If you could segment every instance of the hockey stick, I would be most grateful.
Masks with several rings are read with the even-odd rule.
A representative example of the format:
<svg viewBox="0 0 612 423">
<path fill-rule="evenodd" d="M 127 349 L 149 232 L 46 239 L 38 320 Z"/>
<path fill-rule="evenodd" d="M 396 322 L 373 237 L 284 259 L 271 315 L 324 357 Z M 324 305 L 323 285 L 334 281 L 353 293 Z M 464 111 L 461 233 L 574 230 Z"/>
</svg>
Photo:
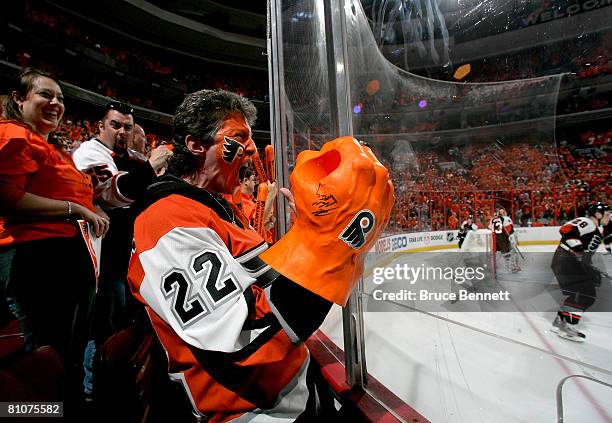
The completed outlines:
<svg viewBox="0 0 612 423">
<path fill-rule="evenodd" d="M 514 243 L 511 242 L 512 247 L 525 262 L 526 260 L 526 258 L 518 248 L 518 239 L 515 232 L 511 234 L 509 234 L 509 238 L 511 235 L 515 241 Z"/>
<path fill-rule="evenodd" d="M 517 245 L 514 245 L 513 248 L 524 261 L 526 261 L 526 259 L 519 249 Z"/>
<path fill-rule="evenodd" d="M 601 287 L 601 279 L 607 279 L 612 285 L 612 277 L 604 271 L 601 270 L 592 264 L 587 263 L 583 263 L 585 264 L 594 272 L 599 274 L 600 278 L 599 283 L 595 283 L 595 286 L 599 287 L 600 285 Z"/>
<path fill-rule="evenodd" d="M 604 271 L 603 271 L 591 263 L 589 263 L 582 261 L 582 256 L 575 252 L 571 250 L 563 250 L 570 253 L 575 257 L 578 258 L 581 263 L 585 265 L 592 270 L 600 275 L 600 276 L 609 280 L 612 282 L 612 278 L 609 274 Z"/>
<path fill-rule="evenodd" d="M 598 273 L 600 274 L 600 276 L 609 280 L 612 281 L 612 276 L 611 276 L 607 273 L 604 271 L 603 271 L 592 264 L 584 263 L 588 266 L 593 270 Z"/>
</svg>

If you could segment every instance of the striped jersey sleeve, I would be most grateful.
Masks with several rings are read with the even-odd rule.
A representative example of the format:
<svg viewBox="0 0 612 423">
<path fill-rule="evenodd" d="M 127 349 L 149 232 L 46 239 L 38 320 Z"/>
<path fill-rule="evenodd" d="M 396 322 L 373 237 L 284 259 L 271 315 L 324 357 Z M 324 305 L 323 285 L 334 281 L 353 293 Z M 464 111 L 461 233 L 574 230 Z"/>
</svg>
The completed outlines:
<svg viewBox="0 0 612 423">
<path fill-rule="evenodd" d="M 105 208 L 126 207 L 134 202 L 122 193 L 119 188 L 118 183 L 119 178 L 127 173 L 119 171 L 112 157 L 111 152 L 103 143 L 95 139 L 93 139 L 83 143 L 73 154 L 73 160 L 78 169 L 90 175 L 94 185 L 94 195 L 96 202 Z"/>
</svg>

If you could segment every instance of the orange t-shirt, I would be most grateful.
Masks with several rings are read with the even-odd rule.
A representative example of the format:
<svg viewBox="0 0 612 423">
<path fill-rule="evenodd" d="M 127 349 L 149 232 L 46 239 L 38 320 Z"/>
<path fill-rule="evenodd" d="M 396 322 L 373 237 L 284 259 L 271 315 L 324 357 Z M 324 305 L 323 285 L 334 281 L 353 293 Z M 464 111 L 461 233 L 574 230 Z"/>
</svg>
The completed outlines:
<svg viewBox="0 0 612 423">
<path fill-rule="evenodd" d="M 14 121 L 0 121 L 0 192 L 1 202 L 18 201 L 26 192 L 47 198 L 69 201 L 83 205 L 93 211 L 93 186 L 89 177 L 77 170 L 71 158 L 24 125 Z M 0 234 L 0 246 L 7 246 L 15 243 L 55 237 L 70 237 L 77 234 L 77 228 L 74 224 L 61 220 L 57 221 L 21 222 L 1 216 L 0 225 L 3 229 Z"/>
<path fill-rule="evenodd" d="M 251 225 L 253 221 L 254 213 L 256 207 L 256 203 L 253 196 L 242 193 L 242 211 L 244 216 L 245 216 Z"/>
</svg>

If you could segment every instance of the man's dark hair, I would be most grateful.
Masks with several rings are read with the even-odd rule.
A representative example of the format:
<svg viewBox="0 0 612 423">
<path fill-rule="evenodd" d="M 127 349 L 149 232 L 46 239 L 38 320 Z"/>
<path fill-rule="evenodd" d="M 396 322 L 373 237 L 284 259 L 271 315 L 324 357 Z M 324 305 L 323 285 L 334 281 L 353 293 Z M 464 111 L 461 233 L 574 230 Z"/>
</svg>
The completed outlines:
<svg viewBox="0 0 612 423">
<path fill-rule="evenodd" d="M 17 97 L 24 100 L 28 93 L 33 87 L 34 82 L 37 78 L 44 77 L 49 78 L 61 86 L 61 84 L 59 80 L 51 74 L 34 68 L 28 67 L 21 72 L 17 77 L 7 99 L 4 112 L 5 119 L 11 119 L 23 122 L 23 117 L 18 104 L 13 97 L 13 92 L 17 92 Z"/>
<path fill-rule="evenodd" d="M 182 103 L 176 110 L 173 126 L 173 155 L 169 162 L 169 172 L 179 176 L 193 175 L 200 165 L 199 159 L 191 154 L 185 144 L 185 136 L 190 135 L 198 140 L 206 147 L 213 145 L 214 137 L 221 127 L 224 120 L 233 113 L 241 113 L 251 127 L 255 122 L 257 111 L 252 102 L 237 94 L 222 90 L 201 90 L 187 95 Z"/>
<path fill-rule="evenodd" d="M 133 107 L 126 103 L 116 100 L 112 100 L 106 104 L 104 114 L 102 121 L 104 121 L 111 110 L 115 110 L 125 115 L 133 115 Z"/>
</svg>

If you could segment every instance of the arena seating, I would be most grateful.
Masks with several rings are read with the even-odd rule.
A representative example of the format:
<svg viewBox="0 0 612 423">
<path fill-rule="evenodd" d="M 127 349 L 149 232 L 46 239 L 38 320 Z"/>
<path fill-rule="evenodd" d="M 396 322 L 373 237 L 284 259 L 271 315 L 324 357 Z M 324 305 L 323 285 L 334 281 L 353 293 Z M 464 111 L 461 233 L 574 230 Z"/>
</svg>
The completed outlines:
<svg viewBox="0 0 612 423">
<path fill-rule="evenodd" d="M 389 231 L 394 232 L 453 229 L 449 224 L 449 218 L 454 215 L 460 222 L 472 213 L 480 227 L 486 226 L 496 207 L 504 206 L 512 213 L 516 225 L 535 226 L 558 224 L 583 214 L 588 202 L 604 200 L 612 195 L 612 187 L 609 183 L 612 167 L 610 157 L 610 142 L 612 131 L 587 131 L 579 133 L 577 139 L 561 141 L 559 147 L 552 152 L 545 150 L 542 146 L 525 143 L 517 143 L 500 148 L 475 144 L 460 149 L 459 157 L 451 157 L 435 150 L 415 152 L 416 162 L 412 172 L 392 172 L 398 196 Z M 438 163 L 455 159 L 460 165 L 453 169 L 443 169 Z"/>
<path fill-rule="evenodd" d="M 83 88 L 136 105 L 172 114 L 184 93 L 204 88 L 232 90 L 252 99 L 264 101 L 267 97 L 267 75 L 263 72 L 246 71 L 239 68 L 210 63 L 205 65 L 196 60 L 179 56 L 172 56 L 165 52 L 152 49 L 144 51 L 132 40 L 119 40 L 108 32 L 41 4 L 36 4 L 36 8 L 26 6 L 24 15 L 14 23 L 28 28 L 28 37 L 5 37 L 3 59 L 22 67 L 33 66 L 50 72 L 61 79 Z M 82 64 L 61 66 L 70 63 L 76 51 L 83 59 L 97 61 L 96 67 L 106 67 L 106 71 L 89 72 Z M 129 78 L 131 83 L 126 83 L 125 78 Z"/>
</svg>

